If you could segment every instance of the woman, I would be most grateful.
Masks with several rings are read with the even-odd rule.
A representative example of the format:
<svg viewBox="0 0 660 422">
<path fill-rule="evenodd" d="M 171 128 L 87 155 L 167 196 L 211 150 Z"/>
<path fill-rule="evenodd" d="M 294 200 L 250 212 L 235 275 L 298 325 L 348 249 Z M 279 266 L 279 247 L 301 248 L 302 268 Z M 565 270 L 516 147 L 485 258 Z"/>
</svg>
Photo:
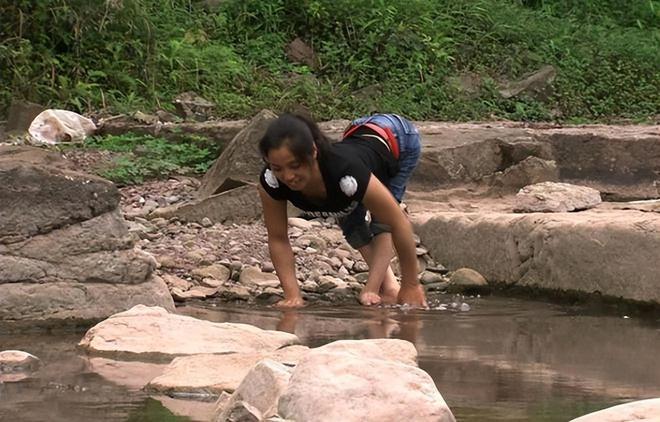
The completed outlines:
<svg viewBox="0 0 660 422">
<path fill-rule="evenodd" d="M 349 244 L 359 251 L 369 266 L 368 280 L 359 297 L 361 304 L 397 303 L 426 307 L 424 291 L 417 278 L 417 261 L 411 224 L 399 206 L 407 181 L 415 167 L 421 151 L 419 133 L 410 122 L 398 116 L 381 114 L 358 119 L 348 128 L 340 142 L 331 144 L 315 123 L 302 116 L 285 114 L 271 123 L 258 146 L 266 164 L 260 176 L 260 194 L 268 236 L 270 255 L 286 297 L 276 305 L 284 307 L 298 307 L 304 304 L 295 274 L 295 262 L 287 232 L 287 200 L 308 214 L 321 217 L 336 217 Z M 400 287 L 391 269 L 392 241 L 398 254 L 403 281 Z M 371 215 L 371 224 L 365 222 L 367 209 Z"/>
</svg>

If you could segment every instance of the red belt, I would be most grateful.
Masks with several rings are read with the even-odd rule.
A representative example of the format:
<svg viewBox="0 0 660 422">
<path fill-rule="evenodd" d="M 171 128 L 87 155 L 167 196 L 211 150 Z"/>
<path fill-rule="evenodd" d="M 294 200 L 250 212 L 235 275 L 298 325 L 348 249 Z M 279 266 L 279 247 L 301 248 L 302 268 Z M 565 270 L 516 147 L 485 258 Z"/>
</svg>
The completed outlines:
<svg viewBox="0 0 660 422">
<path fill-rule="evenodd" d="M 365 127 L 369 129 L 385 140 L 388 144 L 391 152 L 396 159 L 400 158 L 399 157 L 399 148 L 397 140 L 394 134 L 390 128 L 386 127 L 381 127 L 375 124 L 371 123 L 363 123 L 365 124 L 349 126 L 343 134 L 343 138 L 347 138 L 357 130 L 360 128 Z"/>
</svg>

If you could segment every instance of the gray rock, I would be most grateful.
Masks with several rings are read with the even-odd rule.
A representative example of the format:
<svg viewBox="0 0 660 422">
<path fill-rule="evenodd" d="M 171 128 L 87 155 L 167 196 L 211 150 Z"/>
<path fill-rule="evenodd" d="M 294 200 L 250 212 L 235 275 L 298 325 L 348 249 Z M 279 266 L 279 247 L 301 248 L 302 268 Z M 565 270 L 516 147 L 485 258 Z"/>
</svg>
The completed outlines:
<svg viewBox="0 0 660 422">
<path fill-rule="evenodd" d="M 424 285 L 425 285 L 442 282 L 445 281 L 443 276 L 441 274 L 434 272 L 429 271 L 425 271 L 421 274 L 420 278 L 420 282 Z"/>
<path fill-rule="evenodd" d="M 469 268 L 461 268 L 452 273 L 449 280 L 449 290 L 453 292 L 485 292 L 489 291 L 489 285 L 486 279 L 481 274 L 474 270 Z"/>
<path fill-rule="evenodd" d="M 516 196 L 516 203 L 514 206 L 514 211 L 519 212 L 565 212 L 589 209 L 594 207 L 602 202 L 600 194 L 597 190 L 583 186 L 578 186 L 565 183 L 558 183 L 546 182 L 524 187 Z"/>
<path fill-rule="evenodd" d="M 206 198 L 220 193 L 258 180 L 263 164 L 262 158 L 256 147 L 258 140 L 262 138 L 268 126 L 277 116 L 270 111 L 264 110 L 259 113 L 235 136 L 205 175 L 198 193 L 199 198 Z"/>
<path fill-rule="evenodd" d="M 116 209 L 119 202 L 119 194 L 115 186 L 110 182 L 95 176 L 74 172 L 57 167 L 48 162 L 49 158 L 41 153 L 38 148 L 0 146 L 0 203 L 12 205 L 0 207 L 0 242 L 5 244 L 20 241 L 34 235 L 47 233 L 57 228 L 91 219 Z"/>
</svg>

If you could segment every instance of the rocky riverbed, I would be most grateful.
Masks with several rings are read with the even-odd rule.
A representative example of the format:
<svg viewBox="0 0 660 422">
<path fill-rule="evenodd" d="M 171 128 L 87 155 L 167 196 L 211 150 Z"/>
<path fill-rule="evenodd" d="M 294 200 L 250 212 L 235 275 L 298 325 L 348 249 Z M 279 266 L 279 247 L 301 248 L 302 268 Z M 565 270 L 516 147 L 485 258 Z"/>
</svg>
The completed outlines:
<svg viewBox="0 0 660 422">
<path fill-rule="evenodd" d="M 246 224 L 227 224 L 215 223 L 208 218 L 199 223 L 160 218 L 150 219 L 145 218 L 155 209 L 193 198 L 200 181 L 190 177 L 178 177 L 121 188 L 121 206 L 124 216 L 129 222 L 129 229 L 136 239 L 136 246 L 154 256 L 158 262 L 157 273 L 166 281 L 175 300 L 182 301 L 213 296 L 228 300 L 271 302 L 279 300 L 283 295 L 269 257 L 266 230 L 261 220 Z M 289 233 L 296 259 L 297 273 L 305 298 L 313 301 L 357 303 L 357 295 L 366 281 L 368 267 L 359 254 L 346 243 L 333 220 L 289 218 Z M 432 259 L 416 238 L 422 280 L 431 291 L 449 287 L 449 278 L 444 277 L 446 270 Z M 393 263 L 396 269 L 396 258 Z"/>
</svg>

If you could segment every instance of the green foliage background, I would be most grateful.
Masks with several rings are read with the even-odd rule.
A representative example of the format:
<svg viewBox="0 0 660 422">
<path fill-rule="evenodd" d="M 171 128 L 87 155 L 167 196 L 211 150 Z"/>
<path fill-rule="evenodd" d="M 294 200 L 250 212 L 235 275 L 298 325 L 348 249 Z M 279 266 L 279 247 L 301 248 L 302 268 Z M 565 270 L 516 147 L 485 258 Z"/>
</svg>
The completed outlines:
<svg viewBox="0 0 660 422">
<path fill-rule="evenodd" d="M 261 108 L 284 110 L 303 104 L 319 119 L 347 117 L 376 110 L 398 112 L 416 119 L 459 120 L 503 118 L 521 120 L 602 121 L 623 118 L 642 120 L 660 113 L 660 0 L 473 0 L 226 0 L 218 2 L 159 0 L 0 0 L 0 115 L 5 114 L 12 98 L 23 98 L 50 106 L 85 112 L 102 109 L 114 112 L 169 107 L 174 96 L 189 89 L 216 103 L 219 118 L 249 117 Z M 548 63 L 559 69 L 552 96 L 543 102 L 527 97 L 504 99 L 497 93 L 498 81 L 519 79 Z M 298 36 L 313 47 L 320 61 L 317 69 L 288 61 L 284 47 Z M 483 81 L 479 93 L 467 95 L 456 88 L 455 77 L 469 72 Z"/>
</svg>

